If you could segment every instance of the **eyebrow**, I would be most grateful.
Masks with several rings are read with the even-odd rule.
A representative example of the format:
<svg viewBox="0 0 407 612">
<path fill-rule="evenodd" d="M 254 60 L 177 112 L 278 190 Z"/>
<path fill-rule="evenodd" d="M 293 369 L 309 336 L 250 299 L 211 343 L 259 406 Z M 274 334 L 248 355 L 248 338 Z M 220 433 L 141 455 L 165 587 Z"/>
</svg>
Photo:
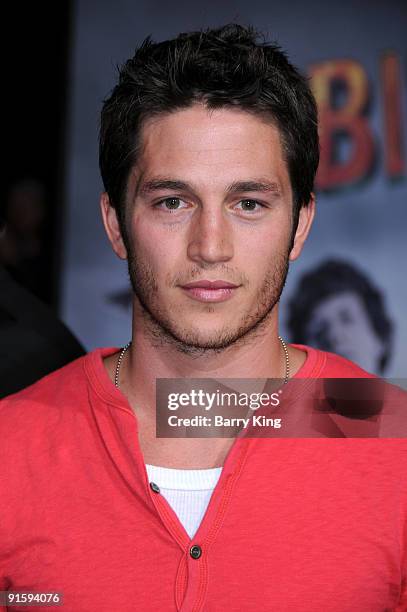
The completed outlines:
<svg viewBox="0 0 407 612">
<path fill-rule="evenodd" d="M 260 179 L 262 180 L 256 180 L 236 181 L 232 183 L 227 187 L 226 192 L 231 195 L 242 192 L 255 192 L 274 193 L 279 196 L 281 192 L 278 183 Z M 180 180 L 165 178 L 154 178 L 143 183 L 138 190 L 139 195 L 146 195 L 146 194 L 161 190 L 167 190 L 178 191 L 180 190 L 193 192 L 193 187 L 186 182 Z"/>
</svg>

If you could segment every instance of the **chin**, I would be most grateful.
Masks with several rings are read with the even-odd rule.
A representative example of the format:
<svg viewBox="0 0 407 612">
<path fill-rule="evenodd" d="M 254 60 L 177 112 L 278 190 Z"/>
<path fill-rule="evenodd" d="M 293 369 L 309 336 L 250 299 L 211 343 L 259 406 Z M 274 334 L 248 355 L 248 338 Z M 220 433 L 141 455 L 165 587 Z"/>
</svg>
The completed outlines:
<svg viewBox="0 0 407 612">
<path fill-rule="evenodd" d="M 207 333 L 201 331 L 197 333 L 196 328 L 192 329 L 189 331 L 184 328 L 180 334 L 177 334 L 179 340 L 187 345 L 195 346 L 198 348 L 221 348 L 230 337 L 228 333 L 226 338 L 224 334 L 220 335 L 220 332 L 214 331 L 213 328 Z"/>
<path fill-rule="evenodd" d="M 239 340 L 243 339 L 246 335 L 248 330 L 234 326 L 229 327 L 221 326 L 217 328 L 212 326 L 209 330 L 204 330 L 200 327 L 198 332 L 196 324 L 194 327 L 191 327 L 190 331 L 184 327 L 182 331 L 177 335 L 180 341 L 192 348 L 207 350 L 224 350 Z"/>
</svg>

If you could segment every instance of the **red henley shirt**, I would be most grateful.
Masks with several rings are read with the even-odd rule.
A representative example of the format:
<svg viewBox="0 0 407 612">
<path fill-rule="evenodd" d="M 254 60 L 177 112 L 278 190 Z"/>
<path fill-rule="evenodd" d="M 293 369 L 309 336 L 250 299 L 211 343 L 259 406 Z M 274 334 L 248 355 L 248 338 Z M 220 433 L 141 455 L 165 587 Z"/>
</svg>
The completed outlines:
<svg viewBox="0 0 407 612">
<path fill-rule="evenodd" d="M 234 441 L 200 527 L 191 541 L 165 497 L 151 489 L 138 439 L 137 418 L 121 392 L 111 383 L 101 358 L 119 349 L 106 348 L 93 351 L 0 403 L 0 591 L 63 592 L 63 605 L 59 609 L 66 612 L 199 612 L 391 612 L 407 611 L 407 439 L 310 438 L 282 439 L 237 437 Z M 308 357 L 296 377 L 366 377 L 365 372 L 344 358 L 302 346 Z M 22 605 L 9 608 L 16 611 L 32 609 Z"/>
</svg>

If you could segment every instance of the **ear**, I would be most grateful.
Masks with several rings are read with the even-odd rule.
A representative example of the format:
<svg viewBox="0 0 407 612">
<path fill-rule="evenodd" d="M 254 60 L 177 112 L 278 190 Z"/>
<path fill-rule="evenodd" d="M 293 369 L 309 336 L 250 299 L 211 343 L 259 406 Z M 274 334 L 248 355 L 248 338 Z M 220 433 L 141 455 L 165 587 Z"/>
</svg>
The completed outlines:
<svg viewBox="0 0 407 612">
<path fill-rule="evenodd" d="M 105 192 L 101 194 L 100 204 L 102 217 L 106 233 L 113 249 L 117 256 L 122 259 L 127 259 L 127 252 L 121 233 L 115 208 L 110 203 L 109 195 Z"/>
<path fill-rule="evenodd" d="M 294 243 L 289 256 L 289 260 L 293 261 L 297 259 L 301 253 L 303 247 L 311 228 L 315 213 L 315 196 L 312 192 L 310 200 L 306 206 L 302 206 L 300 210 L 298 224 L 294 240 Z"/>
</svg>

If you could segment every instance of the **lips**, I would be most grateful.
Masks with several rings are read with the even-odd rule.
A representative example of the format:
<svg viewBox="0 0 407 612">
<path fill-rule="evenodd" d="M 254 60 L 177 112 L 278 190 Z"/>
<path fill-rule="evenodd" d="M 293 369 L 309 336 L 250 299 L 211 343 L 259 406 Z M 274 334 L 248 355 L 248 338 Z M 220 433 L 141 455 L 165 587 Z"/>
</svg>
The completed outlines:
<svg viewBox="0 0 407 612">
<path fill-rule="evenodd" d="M 234 288 L 238 285 L 221 280 L 209 281 L 211 280 L 202 280 L 193 282 L 181 286 L 187 289 L 193 288 L 214 289 L 230 288 Z"/>
<path fill-rule="evenodd" d="M 223 302 L 230 299 L 235 293 L 239 286 L 229 282 L 221 280 L 209 281 L 211 280 L 203 279 L 205 280 L 195 281 L 182 286 L 181 285 L 182 290 L 192 299 L 202 302 Z"/>
</svg>

